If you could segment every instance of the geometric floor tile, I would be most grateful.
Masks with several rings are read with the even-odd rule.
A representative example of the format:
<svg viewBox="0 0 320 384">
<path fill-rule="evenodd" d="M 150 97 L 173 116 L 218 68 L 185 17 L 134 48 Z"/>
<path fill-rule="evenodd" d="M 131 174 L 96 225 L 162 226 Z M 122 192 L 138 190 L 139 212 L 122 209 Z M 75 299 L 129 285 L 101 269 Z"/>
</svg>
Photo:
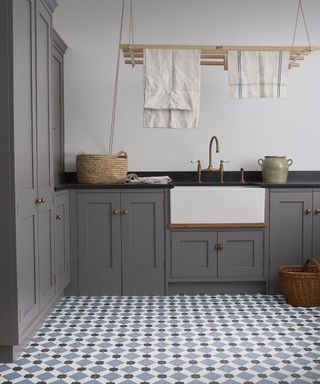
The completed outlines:
<svg viewBox="0 0 320 384">
<path fill-rule="evenodd" d="M 165 384 L 170 383 L 185 384 L 218 383 L 235 384 L 239 383 L 284 384 L 320 383 L 320 308 L 295 308 L 285 304 L 282 296 L 252 295 L 195 295 L 160 296 L 162 297 L 64 297 L 23 352 L 15 364 L 0 364 L 0 383 L 91 383 L 122 383 L 126 384 L 149 383 Z"/>
</svg>

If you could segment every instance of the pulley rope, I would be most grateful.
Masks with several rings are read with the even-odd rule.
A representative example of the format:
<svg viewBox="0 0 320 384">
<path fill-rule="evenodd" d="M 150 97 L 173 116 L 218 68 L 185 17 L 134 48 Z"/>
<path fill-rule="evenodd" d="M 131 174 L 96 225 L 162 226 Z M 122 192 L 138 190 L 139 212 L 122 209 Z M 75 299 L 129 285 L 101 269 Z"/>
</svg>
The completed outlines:
<svg viewBox="0 0 320 384">
<path fill-rule="evenodd" d="M 120 27 L 119 35 L 118 50 L 117 60 L 114 89 L 113 102 L 111 121 L 111 127 L 109 141 L 109 154 L 112 154 L 115 124 L 116 115 L 117 99 L 118 88 L 119 78 L 120 58 L 121 52 L 120 46 L 122 39 L 123 26 L 124 12 L 125 0 L 123 0 L 122 3 Z"/>
</svg>

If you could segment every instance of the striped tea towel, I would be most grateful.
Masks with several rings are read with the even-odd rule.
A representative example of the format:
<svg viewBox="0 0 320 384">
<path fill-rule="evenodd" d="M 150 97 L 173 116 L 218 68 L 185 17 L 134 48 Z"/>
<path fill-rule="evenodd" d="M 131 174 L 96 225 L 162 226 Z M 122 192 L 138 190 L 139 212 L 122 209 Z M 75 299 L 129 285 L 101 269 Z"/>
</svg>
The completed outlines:
<svg viewBox="0 0 320 384">
<path fill-rule="evenodd" d="M 229 90 L 231 98 L 281 98 L 286 96 L 286 90 L 288 74 L 289 56 L 289 52 L 275 51 L 228 51 L 228 58 L 229 82 Z"/>
</svg>

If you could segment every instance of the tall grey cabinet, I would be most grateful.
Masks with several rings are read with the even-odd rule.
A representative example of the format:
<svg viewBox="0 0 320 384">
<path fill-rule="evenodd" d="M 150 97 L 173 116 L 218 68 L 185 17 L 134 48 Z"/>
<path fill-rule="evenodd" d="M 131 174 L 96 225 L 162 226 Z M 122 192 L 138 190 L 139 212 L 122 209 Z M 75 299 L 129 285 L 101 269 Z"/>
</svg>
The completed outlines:
<svg viewBox="0 0 320 384">
<path fill-rule="evenodd" d="M 2 175 L 0 204 L 1 218 L 1 238 L 0 279 L 1 283 L 0 306 L 1 310 L 0 331 L 0 359 L 8 361 L 13 359 L 15 352 L 15 346 L 23 343 L 41 314 L 45 312 L 54 301 L 56 292 L 54 278 L 54 190 L 51 118 L 51 49 L 52 13 L 57 5 L 56 0 L 1 0 L 0 5 L 0 65 L 1 135 L 0 146 Z"/>
</svg>

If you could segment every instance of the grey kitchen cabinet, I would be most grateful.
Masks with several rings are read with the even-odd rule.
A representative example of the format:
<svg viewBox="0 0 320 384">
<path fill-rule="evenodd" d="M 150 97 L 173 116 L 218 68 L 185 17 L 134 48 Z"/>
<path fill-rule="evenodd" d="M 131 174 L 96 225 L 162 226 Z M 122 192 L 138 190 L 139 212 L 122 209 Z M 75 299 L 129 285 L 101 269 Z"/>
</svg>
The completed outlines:
<svg viewBox="0 0 320 384">
<path fill-rule="evenodd" d="M 78 287 L 80 295 L 121 295 L 121 235 L 120 210 L 120 194 L 116 192 L 81 192 L 78 192 L 78 237 L 79 277 Z"/>
<path fill-rule="evenodd" d="M 1 164 L 8 186 L 1 186 L 1 198 L 8 207 L 7 213 L 1 201 L 0 210 L 6 221 L 0 227 L 8 226 L 8 236 L 2 239 L 3 248 L 8 250 L 2 256 L 0 261 L 1 281 L 6 284 L 6 288 L 1 289 L 0 302 L 1 313 L 7 313 L 0 319 L 0 360 L 7 361 L 13 360 L 17 345 L 21 344 L 28 338 L 39 318 L 55 300 L 54 269 L 54 251 L 53 247 L 54 225 L 53 217 L 54 213 L 53 198 L 54 189 L 52 159 L 51 114 L 51 42 L 52 14 L 57 4 L 55 0 L 2 0 L 0 4 L 0 84 L 0 100 L 4 113 L 0 115 L 1 135 L 0 144 Z"/>
<path fill-rule="evenodd" d="M 159 295 L 164 294 L 164 230 L 165 226 L 164 217 L 164 194 L 156 192 L 145 193 L 141 191 L 139 192 L 121 192 L 121 214 L 122 256 L 122 295 Z"/>
<path fill-rule="evenodd" d="M 79 271 L 78 294 L 83 295 L 143 295 L 164 294 L 164 192 L 134 190 L 128 191 L 120 190 L 111 192 L 104 191 L 100 192 L 78 191 L 78 233 Z"/>
<path fill-rule="evenodd" d="M 64 173 L 65 169 L 64 164 L 64 55 L 68 47 L 54 29 L 52 32 L 52 108 L 53 152 L 54 182 L 56 186 L 61 184 L 64 180 Z"/>
<path fill-rule="evenodd" d="M 319 240 L 320 228 L 320 191 L 311 189 L 275 189 L 270 191 L 270 278 L 270 293 L 274 294 L 279 293 L 279 267 L 282 265 L 289 265 L 293 264 L 300 265 L 310 258 L 320 259 L 320 244 Z"/>
<path fill-rule="evenodd" d="M 62 190 L 64 191 L 55 192 L 54 197 L 54 217 L 55 221 L 54 228 L 54 245 L 55 275 L 56 295 L 60 295 L 68 284 L 70 280 L 70 261 L 69 238 L 69 202 L 68 204 L 69 195 L 68 190 Z"/>
<path fill-rule="evenodd" d="M 264 233 L 260 230 L 251 231 L 245 230 L 219 231 L 191 230 L 187 231 L 171 231 L 171 257 L 170 278 L 173 282 L 176 279 L 184 279 L 187 281 L 213 281 L 216 279 L 231 278 L 248 280 L 264 279 L 264 268 L 263 264 L 264 258 L 263 243 Z"/>
</svg>

